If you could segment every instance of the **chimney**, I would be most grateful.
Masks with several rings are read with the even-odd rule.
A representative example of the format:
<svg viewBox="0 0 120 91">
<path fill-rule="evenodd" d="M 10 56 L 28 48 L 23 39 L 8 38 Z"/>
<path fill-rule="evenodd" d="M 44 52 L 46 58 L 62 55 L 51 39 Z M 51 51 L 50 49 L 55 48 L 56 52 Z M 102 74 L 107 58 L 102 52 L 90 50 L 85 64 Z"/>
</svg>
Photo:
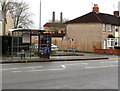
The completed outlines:
<svg viewBox="0 0 120 91">
<path fill-rule="evenodd" d="M 93 11 L 94 12 L 99 13 L 99 9 L 98 4 L 94 4 Z"/>
<path fill-rule="evenodd" d="M 55 23 L 55 12 L 53 12 L 52 21 L 52 23 Z"/>
<path fill-rule="evenodd" d="M 115 11 L 113 12 L 115 16 L 119 16 L 119 11 Z"/>
<path fill-rule="evenodd" d="M 63 16 L 61 11 L 60 16 L 60 23 L 64 22 L 63 21 Z"/>
</svg>

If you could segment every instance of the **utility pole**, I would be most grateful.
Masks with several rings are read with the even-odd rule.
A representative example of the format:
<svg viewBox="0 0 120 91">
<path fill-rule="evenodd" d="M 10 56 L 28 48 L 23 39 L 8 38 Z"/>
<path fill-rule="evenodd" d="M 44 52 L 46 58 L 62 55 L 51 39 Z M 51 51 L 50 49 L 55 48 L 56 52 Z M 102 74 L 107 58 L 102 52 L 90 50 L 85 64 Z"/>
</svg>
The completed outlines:
<svg viewBox="0 0 120 91">
<path fill-rule="evenodd" d="M 39 28 L 41 31 L 41 0 L 40 0 L 39 13 Z M 40 58 L 40 41 L 38 41 L 38 54 Z M 40 40 L 40 31 L 37 33 L 39 33 L 38 40 Z"/>
<path fill-rule="evenodd" d="M 39 18 L 39 29 L 41 29 L 41 0 L 40 1 L 40 9 L 39 13 L 40 11 Z"/>
</svg>

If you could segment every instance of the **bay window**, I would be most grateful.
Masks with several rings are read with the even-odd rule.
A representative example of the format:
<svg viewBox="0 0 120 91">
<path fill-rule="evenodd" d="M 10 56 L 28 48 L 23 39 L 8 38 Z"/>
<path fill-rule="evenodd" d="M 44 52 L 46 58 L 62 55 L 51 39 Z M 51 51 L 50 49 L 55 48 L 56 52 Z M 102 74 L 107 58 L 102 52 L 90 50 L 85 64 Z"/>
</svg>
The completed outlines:
<svg viewBox="0 0 120 91">
<path fill-rule="evenodd" d="M 113 38 L 108 38 L 107 41 L 107 47 L 114 47 L 115 43 L 115 39 Z"/>
</svg>

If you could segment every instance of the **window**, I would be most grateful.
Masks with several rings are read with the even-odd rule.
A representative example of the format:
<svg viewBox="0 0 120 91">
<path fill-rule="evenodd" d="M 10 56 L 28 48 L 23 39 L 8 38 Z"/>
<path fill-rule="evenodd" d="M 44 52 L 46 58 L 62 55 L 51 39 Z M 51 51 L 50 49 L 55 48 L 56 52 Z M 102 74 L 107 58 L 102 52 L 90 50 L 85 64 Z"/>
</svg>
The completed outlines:
<svg viewBox="0 0 120 91">
<path fill-rule="evenodd" d="M 112 29 L 111 25 L 108 25 L 108 31 L 111 32 L 112 30 Z"/>
<path fill-rule="evenodd" d="M 116 38 L 115 41 L 115 46 L 118 46 L 118 38 Z"/>
<path fill-rule="evenodd" d="M 119 30 L 117 26 L 115 26 L 115 32 L 118 32 Z"/>
<path fill-rule="evenodd" d="M 120 46 L 120 39 L 118 38 L 116 38 L 115 41 L 115 46 Z"/>
<path fill-rule="evenodd" d="M 106 30 L 106 26 L 107 25 L 103 24 L 103 32 L 107 31 Z"/>
<path fill-rule="evenodd" d="M 107 41 L 107 47 L 114 47 L 115 43 L 115 39 L 111 38 L 110 37 Z"/>
</svg>

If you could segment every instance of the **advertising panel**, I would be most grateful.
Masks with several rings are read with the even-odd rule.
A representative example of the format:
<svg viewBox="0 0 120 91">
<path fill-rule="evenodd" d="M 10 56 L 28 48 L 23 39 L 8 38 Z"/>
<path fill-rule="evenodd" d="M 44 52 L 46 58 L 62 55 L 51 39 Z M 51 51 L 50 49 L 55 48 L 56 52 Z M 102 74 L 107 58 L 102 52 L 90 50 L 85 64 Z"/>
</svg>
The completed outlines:
<svg viewBox="0 0 120 91">
<path fill-rule="evenodd" d="M 39 39 L 40 37 L 39 44 L 39 52 L 40 58 L 49 58 L 51 49 L 51 38 L 50 34 L 46 33 L 47 34 L 40 34 L 40 35 Z"/>
</svg>

